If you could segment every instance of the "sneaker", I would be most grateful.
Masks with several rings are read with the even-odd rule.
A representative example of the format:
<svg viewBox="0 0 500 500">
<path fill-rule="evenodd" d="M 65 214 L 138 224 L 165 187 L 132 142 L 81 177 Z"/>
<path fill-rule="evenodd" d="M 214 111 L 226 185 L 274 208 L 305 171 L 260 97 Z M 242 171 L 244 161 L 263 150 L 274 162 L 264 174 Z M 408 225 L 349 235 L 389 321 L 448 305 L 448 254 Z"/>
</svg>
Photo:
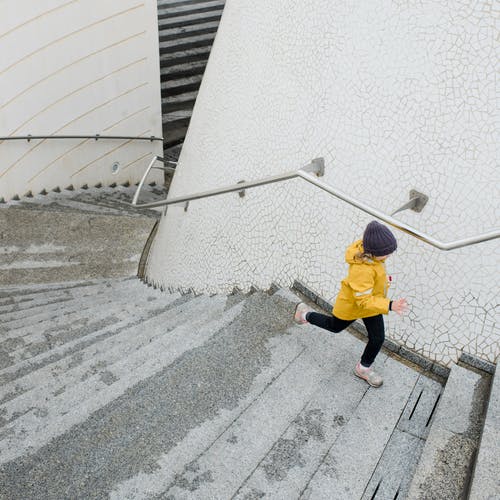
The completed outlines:
<svg viewBox="0 0 500 500">
<path fill-rule="evenodd" d="M 304 303 L 300 302 L 302 303 L 297 304 L 294 315 L 294 321 L 298 324 L 304 324 L 308 323 L 305 317 L 306 314 L 313 311 L 313 309 L 308 306 Z"/>
<path fill-rule="evenodd" d="M 371 367 L 363 367 L 359 361 L 354 370 L 355 375 L 364 380 L 372 387 L 379 387 L 383 384 L 383 380 L 381 376 L 374 371 Z"/>
</svg>

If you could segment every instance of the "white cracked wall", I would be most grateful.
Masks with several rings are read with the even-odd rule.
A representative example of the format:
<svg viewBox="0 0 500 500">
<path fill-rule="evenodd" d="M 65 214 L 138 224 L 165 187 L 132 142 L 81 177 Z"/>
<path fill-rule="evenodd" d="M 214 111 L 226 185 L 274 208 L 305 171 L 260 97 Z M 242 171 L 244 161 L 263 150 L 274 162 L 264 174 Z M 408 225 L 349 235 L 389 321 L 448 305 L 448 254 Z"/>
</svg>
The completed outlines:
<svg viewBox="0 0 500 500">
<path fill-rule="evenodd" d="M 162 137 L 162 128 L 156 0 L 22 0 L 1 0 L 0 8 L 0 136 L 51 135 L 95 135 Z M 162 142 L 119 140 L 52 139 L 48 140 L 0 140 L 0 197 L 7 199 L 30 191 L 34 193 L 59 187 L 132 182 L 139 180 L 153 154 L 162 154 Z M 161 176 L 154 170 L 152 179 L 160 180 Z M 120 166 L 116 174 L 112 167 L 116 162 Z"/>
<path fill-rule="evenodd" d="M 427 194 L 430 200 L 421 214 L 405 210 L 397 218 L 445 242 L 495 229 L 499 218 L 499 190 L 496 91 L 494 67 L 499 12 L 490 1 L 410 1 L 354 2 L 335 0 L 265 2 L 240 0 L 227 2 L 169 196 L 177 196 L 296 169 L 316 157 L 325 157 L 326 167 L 324 181 L 389 214 L 408 200 L 410 188 Z M 229 292 L 235 285 L 245 290 L 253 285 L 265 288 L 274 282 L 286 287 L 297 279 L 325 298 L 333 300 L 346 271 L 344 248 L 360 236 L 370 217 L 298 179 L 248 191 L 244 199 L 233 193 L 191 203 L 186 213 L 182 206 L 168 207 L 149 257 L 148 280 L 162 286 L 208 292 Z M 412 311 L 405 318 L 387 317 L 388 336 L 436 361 L 447 364 L 464 351 L 494 362 L 500 351 L 500 334 L 498 328 L 498 240 L 447 252 L 438 250 L 397 231 L 399 250 L 387 263 L 388 273 L 394 277 L 391 297 L 407 297 Z"/>
</svg>

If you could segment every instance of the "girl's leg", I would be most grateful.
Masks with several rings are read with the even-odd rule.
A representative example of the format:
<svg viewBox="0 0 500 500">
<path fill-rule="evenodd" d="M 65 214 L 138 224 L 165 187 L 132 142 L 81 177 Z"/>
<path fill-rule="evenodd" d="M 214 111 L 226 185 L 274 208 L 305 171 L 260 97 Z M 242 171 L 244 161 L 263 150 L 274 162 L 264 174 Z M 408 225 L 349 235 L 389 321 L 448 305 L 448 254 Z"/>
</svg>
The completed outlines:
<svg viewBox="0 0 500 500">
<path fill-rule="evenodd" d="M 379 315 L 371 317 L 363 318 L 363 321 L 367 330 L 369 339 L 361 358 L 361 365 L 364 367 L 370 367 L 374 361 L 382 346 L 385 338 L 384 320 L 382 315 Z"/>
<path fill-rule="evenodd" d="M 351 324 L 354 320 L 343 320 L 336 317 L 322 314 L 314 312 L 310 312 L 306 314 L 305 319 L 311 324 L 330 331 L 337 333 L 341 331 Z"/>
</svg>

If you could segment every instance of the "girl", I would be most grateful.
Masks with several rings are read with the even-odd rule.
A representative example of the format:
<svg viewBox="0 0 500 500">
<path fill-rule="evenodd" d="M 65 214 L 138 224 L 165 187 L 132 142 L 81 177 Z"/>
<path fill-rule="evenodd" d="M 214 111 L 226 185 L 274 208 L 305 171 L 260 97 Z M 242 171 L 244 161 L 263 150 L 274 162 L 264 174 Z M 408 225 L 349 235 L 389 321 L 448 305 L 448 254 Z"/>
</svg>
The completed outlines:
<svg viewBox="0 0 500 500">
<path fill-rule="evenodd" d="M 355 375 L 363 379 L 370 385 L 374 387 L 380 387 L 383 382 L 382 377 L 373 370 L 371 366 L 381 348 L 384 341 L 384 323 L 382 314 L 387 314 L 390 310 L 402 315 L 407 310 L 408 306 L 405 298 L 391 301 L 386 297 L 388 288 L 390 284 L 387 279 L 384 262 L 397 249 L 397 242 L 392 232 L 385 226 L 375 221 L 371 221 L 365 229 L 362 240 L 357 241 L 347 248 L 346 255 L 346 261 L 349 265 L 348 276 L 341 282 L 341 289 L 337 297 L 331 316 L 319 314 L 302 302 L 298 304 L 295 311 L 294 320 L 300 324 L 309 323 L 336 333 L 341 331 L 351 324 L 355 319 L 362 319 L 368 332 L 368 342 L 360 360 L 354 370 Z"/>
</svg>

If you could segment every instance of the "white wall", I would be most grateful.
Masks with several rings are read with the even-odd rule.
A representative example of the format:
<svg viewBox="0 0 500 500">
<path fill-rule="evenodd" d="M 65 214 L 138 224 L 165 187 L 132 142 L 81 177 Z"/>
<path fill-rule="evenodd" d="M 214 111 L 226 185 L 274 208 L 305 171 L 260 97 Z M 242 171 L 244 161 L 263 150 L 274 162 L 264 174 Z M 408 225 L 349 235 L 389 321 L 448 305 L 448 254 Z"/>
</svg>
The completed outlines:
<svg viewBox="0 0 500 500">
<path fill-rule="evenodd" d="M 3 0 L 0 4 L 0 136 L 39 135 L 87 135 L 162 136 L 157 19 L 155 0 L 22 0 Z M 138 180 L 152 155 L 162 153 L 162 142 L 114 140 L 80 140 L 63 140 L 0 141 L 0 197 L 8 198 L 31 191 L 35 194 L 43 189 L 101 183 L 107 184 Z M 111 166 L 117 161 L 121 166 L 117 174 L 112 174 Z M 154 174 L 153 178 L 160 179 L 160 175 Z"/>
<path fill-rule="evenodd" d="M 496 166 L 498 137 L 496 133 L 494 57 L 496 48 L 492 2 L 384 1 L 379 2 L 238 0 L 227 2 L 170 193 L 175 196 L 292 170 L 321 155 L 327 163 L 324 181 L 389 214 L 408 200 L 410 188 L 430 196 L 423 213 L 402 212 L 399 219 L 445 242 L 495 229 L 498 219 L 499 181 Z M 344 248 L 360 236 L 370 217 L 298 179 L 249 191 L 243 199 L 234 194 L 193 202 L 186 213 L 181 206 L 171 207 L 163 219 L 149 261 L 148 278 L 161 286 L 191 288 L 202 292 L 228 291 L 235 287 L 268 287 L 272 281 L 288 287 L 296 278 L 327 299 L 333 300 L 345 275 Z M 498 240 L 448 252 L 440 251 L 399 232 L 399 250 L 387 263 L 388 272 L 394 276 L 393 297 L 408 297 L 412 312 L 404 319 L 389 316 L 387 323 L 390 337 L 440 363 L 458 359 L 461 349 L 493 362 L 500 352 L 500 333 L 495 325 L 498 290 Z"/>
</svg>

